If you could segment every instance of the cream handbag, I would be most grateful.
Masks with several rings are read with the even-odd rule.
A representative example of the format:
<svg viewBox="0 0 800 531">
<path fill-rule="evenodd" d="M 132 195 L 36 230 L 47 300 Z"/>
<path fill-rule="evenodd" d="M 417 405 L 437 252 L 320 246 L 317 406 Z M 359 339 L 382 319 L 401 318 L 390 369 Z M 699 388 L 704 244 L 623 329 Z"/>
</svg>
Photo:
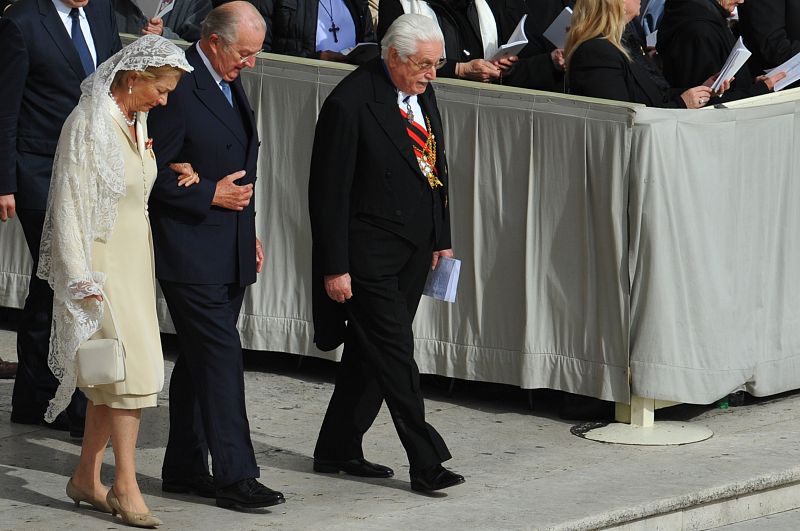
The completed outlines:
<svg viewBox="0 0 800 531">
<path fill-rule="evenodd" d="M 92 387 L 98 385 L 109 384 L 124 381 L 126 376 L 125 365 L 125 352 L 124 347 L 118 336 L 115 318 L 110 299 L 101 291 L 105 303 L 110 313 L 113 333 L 118 338 L 89 339 L 79 347 L 76 355 L 77 369 L 77 387 Z"/>
</svg>

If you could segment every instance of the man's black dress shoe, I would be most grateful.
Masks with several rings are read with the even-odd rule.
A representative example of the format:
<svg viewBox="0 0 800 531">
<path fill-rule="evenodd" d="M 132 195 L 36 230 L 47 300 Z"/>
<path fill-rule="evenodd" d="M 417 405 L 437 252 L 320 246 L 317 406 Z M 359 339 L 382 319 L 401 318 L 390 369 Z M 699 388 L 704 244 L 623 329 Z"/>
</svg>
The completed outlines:
<svg viewBox="0 0 800 531">
<path fill-rule="evenodd" d="M 329 473 L 337 473 L 341 471 L 354 476 L 380 478 L 391 478 L 394 474 L 392 469 L 386 466 L 370 462 L 363 458 L 357 458 L 348 460 L 323 460 L 315 459 L 313 466 L 314 472 Z"/>
<path fill-rule="evenodd" d="M 217 498 L 213 477 L 209 474 L 184 478 L 162 479 L 162 491 L 172 493 L 188 493 L 195 494 L 201 497 L 208 498 Z"/>
<path fill-rule="evenodd" d="M 283 494 L 268 488 L 260 483 L 254 478 L 249 478 L 235 483 L 229 486 L 222 488 L 216 489 L 216 506 L 224 508 L 231 508 L 237 506 L 245 508 L 258 508 L 271 506 L 279 504 L 285 501 Z"/>
<path fill-rule="evenodd" d="M 412 470 L 410 473 L 411 485 L 412 490 L 422 492 L 426 492 L 439 490 L 460 484 L 465 482 L 464 477 L 448 470 L 439 464 L 435 466 L 418 472 Z"/>
</svg>

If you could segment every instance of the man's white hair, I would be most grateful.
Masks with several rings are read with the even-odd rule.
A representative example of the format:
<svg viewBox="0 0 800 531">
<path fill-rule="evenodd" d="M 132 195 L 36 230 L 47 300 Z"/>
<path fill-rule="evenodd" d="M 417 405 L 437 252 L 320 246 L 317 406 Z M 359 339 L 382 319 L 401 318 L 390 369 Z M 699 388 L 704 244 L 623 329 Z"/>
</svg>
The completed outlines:
<svg viewBox="0 0 800 531">
<path fill-rule="evenodd" d="M 394 47 L 402 61 L 406 62 L 408 57 L 414 55 L 418 50 L 418 43 L 423 42 L 439 42 L 444 48 L 444 37 L 437 23 L 429 17 L 418 14 L 404 14 L 397 18 L 389 27 L 381 42 L 381 55 L 384 60 L 388 57 L 388 51 L 390 47 Z"/>
</svg>

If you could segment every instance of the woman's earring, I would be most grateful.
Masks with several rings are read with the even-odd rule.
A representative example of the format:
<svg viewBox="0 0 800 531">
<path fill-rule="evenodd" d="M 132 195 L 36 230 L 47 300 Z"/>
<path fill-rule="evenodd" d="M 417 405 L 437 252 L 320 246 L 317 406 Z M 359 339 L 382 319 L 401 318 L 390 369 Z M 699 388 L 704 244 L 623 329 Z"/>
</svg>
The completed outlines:
<svg viewBox="0 0 800 531">
<path fill-rule="evenodd" d="M 128 90 L 128 94 L 131 95 L 133 91 L 132 90 L 132 85 L 129 85 Z"/>
</svg>

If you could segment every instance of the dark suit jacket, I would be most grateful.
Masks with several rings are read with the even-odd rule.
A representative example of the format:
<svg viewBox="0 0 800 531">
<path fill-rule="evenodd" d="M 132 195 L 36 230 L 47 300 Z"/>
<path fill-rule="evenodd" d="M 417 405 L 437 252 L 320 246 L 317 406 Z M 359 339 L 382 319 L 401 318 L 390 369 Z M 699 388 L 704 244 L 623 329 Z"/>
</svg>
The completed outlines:
<svg viewBox="0 0 800 531">
<path fill-rule="evenodd" d="M 604 38 L 594 38 L 583 43 L 574 51 L 569 63 L 567 73 L 568 92 L 577 95 L 643 104 L 655 107 L 685 107 L 679 96 L 673 96 L 670 91 L 661 90 L 642 67 L 628 59 L 621 51 Z"/>
<path fill-rule="evenodd" d="M 754 76 L 762 75 L 764 69 L 778 66 L 800 52 L 800 0 L 757 0 L 743 3 L 737 7 L 740 17 L 739 27 L 747 47 L 753 54 L 749 62 Z"/>
<path fill-rule="evenodd" d="M 345 78 L 328 97 L 320 111 L 314 140 L 309 187 L 309 205 L 313 242 L 313 289 L 315 341 L 322 350 L 331 350 L 343 342 L 344 328 L 343 306 L 330 300 L 324 292 L 323 275 L 350 272 L 349 226 L 352 219 L 359 218 L 380 230 L 390 232 L 414 245 L 427 245 L 429 241 L 420 241 L 420 233 L 429 238 L 431 225 L 435 235 L 434 249 L 451 248 L 449 213 L 447 205 L 448 177 L 441 120 L 432 86 L 417 98 L 429 119 L 437 144 L 437 173 L 444 186 L 434 192 L 434 220 L 428 220 L 418 214 L 420 206 L 431 192 L 430 186 L 420 170 L 397 103 L 397 94 L 380 60 L 374 60 L 360 67 Z"/>
<path fill-rule="evenodd" d="M 85 74 L 76 50 L 51 0 L 20 0 L 9 8 L 0 20 L 0 134 L 0 194 L 16 193 L 17 208 L 45 210 L 53 158 L 63 123 L 76 105 L 80 96 L 80 84 Z M 90 25 L 99 64 L 121 49 L 121 45 L 112 8 L 108 0 L 91 0 L 84 9 Z"/>
<path fill-rule="evenodd" d="M 237 284 L 244 286 L 255 282 L 255 223 L 254 196 L 247 208 L 240 212 L 225 209 L 211 205 L 217 182 L 224 177 L 242 169 L 247 173 L 237 184 L 255 183 L 259 141 L 252 109 L 239 79 L 230 84 L 237 108 L 231 107 L 201 59 L 195 44 L 186 51 L 186 58 L 195 70 L 183 76 L 165 106 L 155 108 L 149 113 L 148 124 L 159 169 L 157 178 L 149 200 L 151 225 L 154 239 L 156 275 L 159 279 L 177 283 L 198 284 Z M 189 188 L 177 186 L 176 175 L 168 166 L 173 162 L 190 162 L 202 180 Z"/>
</svg>

